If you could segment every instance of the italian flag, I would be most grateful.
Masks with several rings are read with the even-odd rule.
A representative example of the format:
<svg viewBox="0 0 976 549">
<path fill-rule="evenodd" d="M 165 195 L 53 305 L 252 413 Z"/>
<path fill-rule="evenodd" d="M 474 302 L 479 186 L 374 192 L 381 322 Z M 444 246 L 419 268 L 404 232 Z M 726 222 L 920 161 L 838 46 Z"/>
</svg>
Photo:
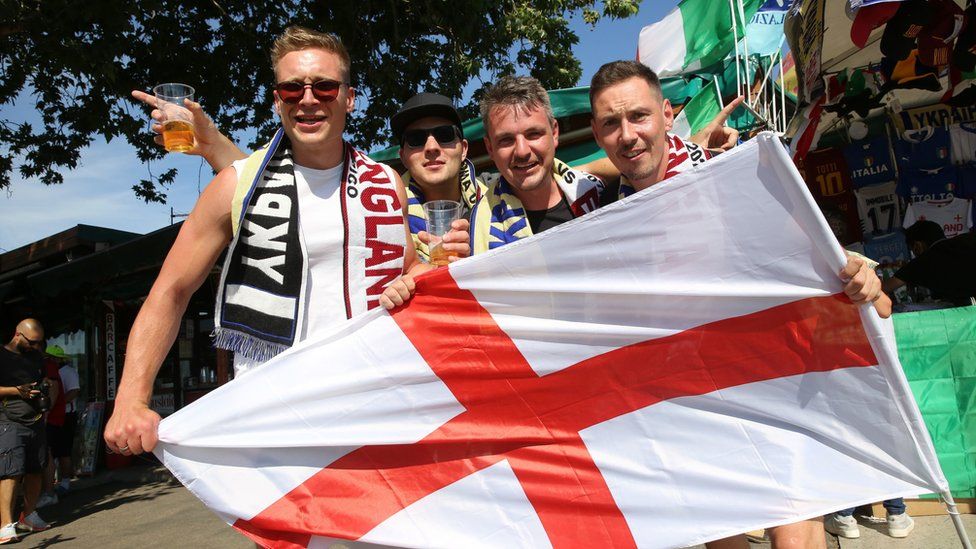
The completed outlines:
<svg viewBox="0 0 976 549">
<path fill-rule="evenodd" d="M 419 278 L 413 300 L 392 312 L 374 310 L 323 331 L 163 420 L 156 455 L 190 491 L 240 532 L 265 547 L 435 547 L 683 547 L 894 497 L 948 489 L 894 350 L 890 326 L 868 306 L 858 309 L 846 299 L 838 274 L 846 259 L 777 137 L 767 133 L 698 167 L 616 203 L 525 240 L 451 264 Z"/>
<path fill-rule="evenodd" d="M 692 136 L 705 126 L 721 112 L 722 106 L 718 94 L 716 85 L 713 81 L 701 89 L 694 97 L 687 101 L 675 117 L 672 132 L 682 138 L 688 138 Z"/>
<path fill-rule="evenodd" d="M 736 33 L 740 39 L 744 36 L 745 23 L 749 22 L 764 0 L 684 0 L 660 21 L 642 29 L 639 36 L 638 61 L 650 67 L 661 77 L 697 71 L 722 60 L 734 50 Z"/>
</svg>

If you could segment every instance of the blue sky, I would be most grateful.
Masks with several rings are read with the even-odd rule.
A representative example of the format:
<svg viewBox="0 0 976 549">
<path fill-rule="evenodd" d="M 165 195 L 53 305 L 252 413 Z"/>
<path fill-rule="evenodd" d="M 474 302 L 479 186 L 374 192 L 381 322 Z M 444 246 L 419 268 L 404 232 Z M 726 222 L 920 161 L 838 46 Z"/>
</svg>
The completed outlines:
<svg viewBox="0 0 976 549">
<path fill-rule="evenodd" d="M 0 195 L 0 253 L 11 250 L 80 224 L 87 224 L 141 233 L 151 232 L 169 224 L 171 207 L 178 213 L 190 212 L 200 191 L 214 174 L 196 157 L 173 153 L 147 166 L 136 158 L 134 149 L 121 138 L 108 143 L 97 140 L 83 152 L 77 169 L 64 173 L 64 184 L 47 187 L 36 180 L 22 179 L 15 173 L 10 189 Z M 660 19 L 677 4 L 677 0 L 655 1 L 645 0 L 636 16 L 623 20 L 603 20 L 592 30 L 577 16 L 570 21 L 581 40 L 574 49 L 584 68 L 580 83 L 587 83 L 602 63 L 616 59 L 631 59 L 635 57 L 639 32 L 642 27 Z M 140 179 L 148 178 L 149 169 L 156 175 L 171 167 L 179 168 L 179 176 L 168 190 L 168 204 L 146 204 L 137 198 L 130 187 Z M 4 105 L 1 116 L 30 120 L 33 116 L 31 102 L 19 102 L 25 107 Z M 152 139 L 147 116 L 146 139 Z"/>
</svg>

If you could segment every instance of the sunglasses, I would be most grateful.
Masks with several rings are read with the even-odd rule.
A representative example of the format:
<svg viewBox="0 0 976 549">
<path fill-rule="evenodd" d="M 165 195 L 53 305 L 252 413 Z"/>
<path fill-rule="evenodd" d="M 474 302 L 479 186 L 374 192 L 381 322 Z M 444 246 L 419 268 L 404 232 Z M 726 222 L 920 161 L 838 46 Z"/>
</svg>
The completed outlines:
<svg viewBox="0 0 976 549">
<path fill-rule="evenodd" d="M 276 83 L 275 88 L 279 97 L 284 103 L 293 104 L 298 102 L 304 97 L 306 88 L 311 88 L 313 96 L 320 102 L 329 102 L 335 100 L 339 93 L 339 89 L 346 83 L 336 81 L 323 79 L 312 83 L 297 82 L 293 81 Z"/>
<path fill-rule="evenodd" d="M 27 341 L 28 344 L 33 347 L 40 347 L 43 343 L 43 339 L 33 340 L 29 338 L 21 332 L 17 332 L 23 339 Z"/>
<path fill-rule="evenodd" d="M 450 125 L 444 125 L 431 128 L 406 130 L 403 134 L 401 146 L 404 144 L 411 147 L 421 147 L 426 144 L 428 137 L 432 135 L 439 144 L 443 145 L 447 145 L 452 143 L 460 137 L 460 133 L 456 126 Z"/>
</svg>

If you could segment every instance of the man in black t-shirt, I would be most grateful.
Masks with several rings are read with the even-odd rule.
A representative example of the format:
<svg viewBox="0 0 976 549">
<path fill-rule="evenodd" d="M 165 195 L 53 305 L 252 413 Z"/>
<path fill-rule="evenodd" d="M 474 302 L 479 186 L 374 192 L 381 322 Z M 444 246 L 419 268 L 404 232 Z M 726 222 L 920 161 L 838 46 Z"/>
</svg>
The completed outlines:
<svg viewBox="0 0 976 549">
<path fill-rule="evenodd" d="M 916 257 L 897 271 L 893 277 L 885 282 L 885 291 L 890 292 L 907 284 L 924 286 L 933 292 L 934 297 L 947 300 L 959 305 L 968 305 L 972 303 L 971 298 L 976 297 L 976 233 L 966 233 L 947 239 L 941 225 L 932 221 L 924 220 L 914 224 L 905 231 L 907 244 Z"/>
<path fill-rule="evenodd" d="M 42 358 L 41 351 L 44 347 L 44 331 L 40 323 L 33 319 L 25 319 L 18 324 L 11 340 L 0 349 L 0 449 L 0 544 L 16 540 L 20 536 L 17 530 L 38 531 L 48 529 L 49 525 L 38 516 L 34 506 L 38 497 L 47 457 L 45 438 L 44 416 L 39 397 L 42 378 Z M 13 495 L 22 477 L 24 481 L 24 509 L 19 521 L 13 521 Z"/>
</svg>

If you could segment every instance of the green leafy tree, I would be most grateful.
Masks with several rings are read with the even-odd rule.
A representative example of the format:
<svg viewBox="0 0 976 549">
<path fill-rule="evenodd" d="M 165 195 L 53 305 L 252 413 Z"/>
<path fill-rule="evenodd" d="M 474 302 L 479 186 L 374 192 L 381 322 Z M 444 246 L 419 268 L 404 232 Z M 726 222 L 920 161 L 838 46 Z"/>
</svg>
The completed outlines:
<svg viewBox="0 0 976 549">
<path fill-rule="evenodd" d="M 639 0 L 535 0 L 515 1 L 361 0 L 356 2 L 215 0 L 190 1 L 160 0 L 0 0 L 0 104 L 33 102 L 41 122 L 35 125 L 0 117 L 0 188 L 9 187 L 13 170 L 48 184 L 62 183 L 61 171 L 76 167 L 80 151 L 99 136 L 107 140 L 122 136 L 135 146 L 143 162 L 163 154 L 147 137 L 146 113 L 129 99 L 129 91 L 160 82 L 192 81 L 198 98 L 225 133 L 257 127 L 258 142 L 268 139 L 276 124 L 270 105 L 273 76 L 268 55 L 273 38 L 291 23 L 333 32 L 341 37 L 352 55 L 353 85 L 369 100 L 364 115 L 349 126 L 354 144 L 365 149 L 388 141 L 387 119 L 401 103 L 418 90 L 436 91 L 460 101 L 461 90 L 472 81 L 482 85 L 501 75 L 528 71 L 550 89 L 575 85 L 582 70 L 571 49 L 579 40 L 569 27 L 568 16 L 580 15 L 592 26 L 602 17 L 623 18 L 637 13 Z M 136 195 L 147 201 L 165 202 L 165 190 L 176 174 L 172 170 L 133 186 Z M 477 109 L 471 104 L 461 107 L 466 116 L 474 115 Z"/>
</svg>

